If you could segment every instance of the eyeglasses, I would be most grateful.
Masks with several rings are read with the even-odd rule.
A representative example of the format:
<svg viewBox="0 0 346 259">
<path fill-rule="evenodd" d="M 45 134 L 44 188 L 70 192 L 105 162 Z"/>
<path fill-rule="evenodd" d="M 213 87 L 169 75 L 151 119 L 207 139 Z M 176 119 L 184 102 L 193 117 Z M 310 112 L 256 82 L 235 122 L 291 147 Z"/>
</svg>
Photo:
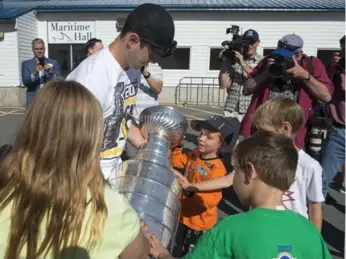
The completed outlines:
<svg viewBox="0 0 346 259">
<path fill-rule="evenodd" d="M 295 51 L 299 49 L 300 47 L 295 46 L 288 44 L 284 43 L 283 41 L 279 41 L 278 44 L 278 48 L 282 48 L 290 51 Z"/>
</svg>

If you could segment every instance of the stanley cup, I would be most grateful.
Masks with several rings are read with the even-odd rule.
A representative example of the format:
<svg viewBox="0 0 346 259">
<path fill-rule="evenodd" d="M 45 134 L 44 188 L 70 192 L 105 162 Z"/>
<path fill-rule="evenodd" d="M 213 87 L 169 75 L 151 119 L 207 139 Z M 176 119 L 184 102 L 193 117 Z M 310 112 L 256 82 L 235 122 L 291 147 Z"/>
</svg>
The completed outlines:
<svg viewBox="0 0 346 259">
<path fill-rule="evenodd" d="M 132 206 L 138 214 L 141 219 L 145 220 L 150 232 L 157 236 L 167 248 L 175 232 L 179 216 L 181 188 L 172 171 L 170 158 L 172 148 L 180 144 L 184 137 L 187 126 L 187 122 L 184 116 L 179 112 L 173 108 L 159 105 L 147 108 L 140 114 L 140 125 L 148 134 L 148 141 L 145 147 L 141 148 L 135 158 L 124 163 L 122 174 L 115 182 L 119 192 L 126 196 Z"/>
</svg>

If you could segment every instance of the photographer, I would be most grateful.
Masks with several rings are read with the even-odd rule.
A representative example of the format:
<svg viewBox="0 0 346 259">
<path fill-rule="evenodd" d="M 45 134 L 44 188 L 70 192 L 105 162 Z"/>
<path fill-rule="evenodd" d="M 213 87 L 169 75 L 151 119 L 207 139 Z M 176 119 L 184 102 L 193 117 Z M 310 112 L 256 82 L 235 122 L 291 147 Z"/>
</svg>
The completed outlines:
<svg viewBox="0 0 346 259">
<path fill-rule="evenodd" d="M 345 162 L 345 81 L 345 35 L 340 41 L 341 51 L 333 54 L 328 71 L 330 78 L 333 82 L 335 89 L 331 102 L 327 106 L 328 115 L 332 118 L 333 124 L 329 131 L 327 140 L 323 147 L 321 165 L 323 169 L 323 193 L 326 199 L 329 185 L 337 173 L 340 168 Z M 340 191 L 345 191 L 345 186 L 340 183 Z"/>
<path fill-rule="evenodd" d="M 251 135 L 252 123 L 251 118 L 257 107 L 269 99 L 278 98 L 288 98 L 294 100 L 303 108 L 305 120 L 303 125 L 296 134 L 295 143 L 298 148 L 303 148 L 308 126 L 308 121 L 312 116 L 314 112 L 314 106 L 320 102 L 329 102 L 334 89 L 333 85 L 327 75 L 325 68 L 320 59 L 313 57 L 309 57 L 303 54 L 303 41 L 300 36 L 293 34 L 289 34 L 279 40 L 277 49 L 271 55 L 264 58 L 257 66 L 249 76 L 249 79 L 244 83 L 243 93 L 246 95 L 255 94 L 244 118 L 242 124 L 242 134 L 245 138 Z"/>
<path fill-rule="evenodd" d="M 52 79 L 56 77 L 60 77 L 60 69 L 58 64 L 56 60 L 51 59 L 45 57 L 45 45 L 42 39 L 37 38 L 32 41 L 32 48 L 34 56 L 32 59 L 27 60 L 22 63 L 22 82 L 25 87 L 27 87 L 26 102 L 26 109 L 30 105 L 33 99 L 37 94 L 40 88 L 47 82 Z"/>
<path fill-rule="evenodd" d="M 243 41 L 247 42 L 247 46 L 244 48 L 244 52 L 240 53 L 237 51 L 233 51 L 234 53 L 236 63 L 232 64 L 231 60 L 224 55 L 225 49 L 220 52 L 220 58 L 222 58 L 219 76 L 219 85 L 221 89 L 227 89 L 227 97 L 224 108 L 224 116 L 237 118 L 241 122 L 250 104 L 252 96 L 247 96 L 243 95 L 243 85 L 248 76 L 263 57 L 257 54 L 257 48 L 260 42 L 258 33 L 254 30 L 250 29 L 245 32 L 241 39 Z"/>
</svg>

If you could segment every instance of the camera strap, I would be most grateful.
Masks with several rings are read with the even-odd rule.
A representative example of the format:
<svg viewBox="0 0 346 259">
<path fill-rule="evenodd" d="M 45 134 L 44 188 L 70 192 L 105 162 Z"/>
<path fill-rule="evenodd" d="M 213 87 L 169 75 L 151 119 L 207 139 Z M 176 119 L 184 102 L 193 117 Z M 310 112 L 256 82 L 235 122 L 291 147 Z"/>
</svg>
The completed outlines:
<svg viewBox="0 0 346 259">
<path fill-rule="evenodd" d="M 307 59 L 307 71 L 308 71 L 311 76 L 313 72 L 313 67 L 312 62 L 313 56 L 308 56 Z"/>
</svg>

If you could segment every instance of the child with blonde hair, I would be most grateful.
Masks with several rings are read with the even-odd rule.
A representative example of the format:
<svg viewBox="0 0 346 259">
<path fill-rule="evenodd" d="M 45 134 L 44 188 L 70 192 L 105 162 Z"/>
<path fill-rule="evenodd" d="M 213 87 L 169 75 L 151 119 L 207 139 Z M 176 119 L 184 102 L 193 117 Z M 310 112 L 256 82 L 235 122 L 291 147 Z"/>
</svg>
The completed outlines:
<svg viewBox="0 0 346 259">
<path fill-rule="evenodd" d="M 102 173 L 99 159 L 103 135 L 103 124 L 101 106 L 92 93 L 82 85 L 74 81 L 56 80 L 49 82 L 41 89 L 28 109 L 12 149 L 1 162 L 0 167 L 0 259 L 70 258 L 98 258 L 140 259 L 147 258 L 149 251 L 149 243 L 146 237 L 147 232 L 145 225 L 140 223 L 138 216 L 125 197 L 110 187 L 105 181 Z"/>
</svg>

